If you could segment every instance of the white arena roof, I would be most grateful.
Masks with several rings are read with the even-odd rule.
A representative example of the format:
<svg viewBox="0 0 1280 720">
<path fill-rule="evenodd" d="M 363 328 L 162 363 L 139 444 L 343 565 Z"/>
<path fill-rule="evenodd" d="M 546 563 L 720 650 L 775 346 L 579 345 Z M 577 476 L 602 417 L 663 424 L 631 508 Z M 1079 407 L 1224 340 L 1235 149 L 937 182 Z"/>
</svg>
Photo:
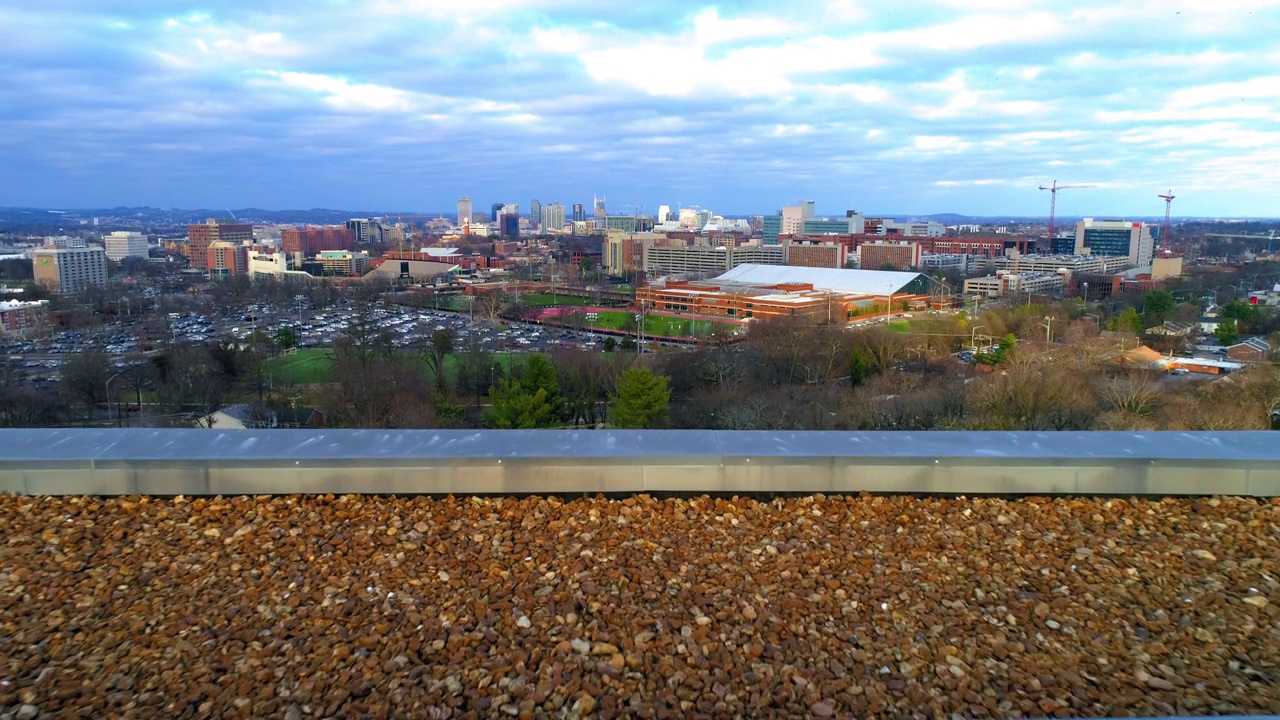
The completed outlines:
<svg viewBox="0 0 1280 720">
<path fill-rule="evenodd" d="M 879 295 L 901 292 L 903 288 L 920 277 L 920 273 L 908 272 L 824 268 L 751 264 L 743 264 L 715 278 L 716 282 L 731 284 L 754 285 L 773 285 L 785 283 L 797 283 L 810 284 L 817 290 L 830 290 L 840 292 Z"/>
</svg>

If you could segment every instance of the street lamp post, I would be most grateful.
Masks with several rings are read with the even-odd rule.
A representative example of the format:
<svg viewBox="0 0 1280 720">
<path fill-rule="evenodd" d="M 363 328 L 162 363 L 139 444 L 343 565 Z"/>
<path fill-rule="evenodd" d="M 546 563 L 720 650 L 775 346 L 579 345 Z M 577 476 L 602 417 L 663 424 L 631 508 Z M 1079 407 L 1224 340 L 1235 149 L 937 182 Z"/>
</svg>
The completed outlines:
<svg viewBox="0 0 1280 720">
<path fill-rule="evenodd" d="M 108 409 L 109 413 L 112 407 L 111 400 L 111 383 L 123 373 L 121 372 L 117 372 L 108 379 L 105 384 Z M 121 427 L 121 421 L 118 410 L 117 412 L 117 419 L 118 427 Z"/>
<path fill-rule="evenodd" d="M 1045 316 L 1044 318 L 1046 322 L 1038 324 L 1046 329 L 1046 344 L 1051 344 L 1051 330 L 1052 316 Z"/>
<path fill-rule="evenodd" d="M 971 328 L 971 341 L 970 348 L 976 348 L 976 330 L 984 328 L 985 326 L 978 325 Z"/>
</svg>

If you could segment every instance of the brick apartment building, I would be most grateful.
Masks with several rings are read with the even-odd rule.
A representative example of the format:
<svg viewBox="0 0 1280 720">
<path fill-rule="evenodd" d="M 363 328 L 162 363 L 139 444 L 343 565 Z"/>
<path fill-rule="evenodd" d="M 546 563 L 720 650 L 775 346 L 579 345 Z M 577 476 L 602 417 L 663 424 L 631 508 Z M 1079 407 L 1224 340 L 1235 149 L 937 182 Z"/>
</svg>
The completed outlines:
<svg viewBox="0 0 1280 720">
<path fill-rule="evenodd" d="M 861 244 L 858 249 L 859 267 L 865 270 L 877 270 L 890 269 L 900 271 L 904 271 L 921 266 L 922 250 L 922 244 L 911 242 L 872 242 Z"/>
<path fill-rule="evenodd" d="M 214 242 L 224 242 L 234 244 L 252 243 L 254 226 L 227 220 L 209 219 L 206 223 L 189 225 L 188 233 L 187 256 L 193 269 L 210 270 L 208 249 Z"/>
<path fill-rule="evenodd" d="M 354 247 L 355 239 L 354 230 L 344 226 L 327 226 L 315 227 L 305 226 L 300 228 L 285 228 L 281 234 L 281 247 L 285 253 L 302 253 L 307 256 L 312 256 L 328 250 L 350 250 Z"/>
<path fill-rule="evenodd" d="M 832 242 L 821 242 L 789 241 L 786 245 L 786 264 L 794 266 L 825 268 L 844 268 L 848 261 L 848 250 L 843 244 Z"/>
<path fill-rule="evenodd" d="M 34 330 L 48 324 L 48 300 L 30 302 L 18 301 L 0 301 L 0 335 L 22 335 L 28 330 Z"/>
</svg>

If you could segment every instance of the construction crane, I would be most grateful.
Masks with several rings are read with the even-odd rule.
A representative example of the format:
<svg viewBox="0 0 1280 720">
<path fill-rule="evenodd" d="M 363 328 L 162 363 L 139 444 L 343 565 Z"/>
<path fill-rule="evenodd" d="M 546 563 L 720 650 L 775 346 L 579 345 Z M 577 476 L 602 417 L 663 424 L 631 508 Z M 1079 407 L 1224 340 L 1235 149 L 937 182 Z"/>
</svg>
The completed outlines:
<svg viewBox="0 0 1280 720">
<path fill-rule="evenodd" d="M 1051 186 L 1039 186 L 1039 190 L 1049 190 L 1051 193 L 1051 210 L 1049 218 L 1048 235 L 1049 243 L 1052 244 L 1055 235 L 1056 201 L 1056 194 L 1059 190 L 1068 189 L 1074 189 L 1093 188 L 1097 185 L 1060 185 L 1054 180 Z"/>
<path fill-rule="evenodd" d="M 1166 211 L 1164 221 L 1160 231 L 1159 240 L 1159 245 L 1157 249 L 1168 249 L 1168 240 L 1170 229 L 1171 204 L 1175 197 L 1170 189 L 1167 194 L 1157 195 L 1166 202 Z"/>
</svg>

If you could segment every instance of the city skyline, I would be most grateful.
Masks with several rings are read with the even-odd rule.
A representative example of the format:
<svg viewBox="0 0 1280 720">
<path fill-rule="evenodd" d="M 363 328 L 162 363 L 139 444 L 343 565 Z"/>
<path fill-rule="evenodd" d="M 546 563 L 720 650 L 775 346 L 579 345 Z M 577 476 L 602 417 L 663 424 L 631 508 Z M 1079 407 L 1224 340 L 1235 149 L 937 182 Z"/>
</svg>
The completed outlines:
<svg viewBox="0 0 1280 720">
<path fill-rule="evenodd" d="M 1155 194 L 1174 189 L 1176 216 L 1275 216 L 1273 185 L 1279 181 L 1280 52 L 1266 34 L 1280 19 L 1277 2 L 1061 4 L 948 0 L 900 3 L 885 12 L 847 2 L 713 5 L 590 5 L 572 0 L 485 0 L 460 6 L 422 0 L 382 0 L 361 8 L 276 2 L 261 10 L 247 3 L 222 3 L 212 9 L 143 3 L 105 10 L 94 2 L 65 1 L 0 10 L 0 119 L 10 131 L 0 137 L 0 205 L 47 207 L 401 207 L 443 212 L 464 195 L 571 205 L 596 195 L 609 197 L 609 210 L 701 205 L 726 215 L 769 214 L 801 198 L 816 200 L 820 216 L 851 210 L 900 213 L 1047 216 L 1049 182 L 1096 185 L 1057 198 L 1062 216 L 1160 216 L 1165 208 Z"/>
</svg>

